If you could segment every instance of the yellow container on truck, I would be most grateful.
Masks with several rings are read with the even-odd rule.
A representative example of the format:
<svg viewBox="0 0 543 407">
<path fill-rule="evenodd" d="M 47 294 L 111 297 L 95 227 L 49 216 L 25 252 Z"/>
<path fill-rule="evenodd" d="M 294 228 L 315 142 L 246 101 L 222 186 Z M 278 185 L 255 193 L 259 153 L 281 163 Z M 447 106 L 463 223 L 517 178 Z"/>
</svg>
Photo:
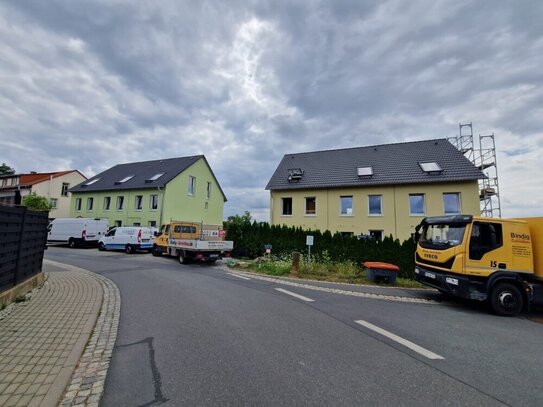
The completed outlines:
<svg viewBox="0 0 543 407">
<path fill-rule="evenodd" d="M 162 226 L 153 243 L 153 255 L 158 256 L 165 254 L 179 258 L 180 263 L 185 264 L 191 261 L 197 261 L 214 262 L 230 252 L 233 248 L 233 242 L 224 240 L 224 231 L 220 225 L 206 225 L 199 223 L 180 221 L 173 221 Z"/>
<path fill-rule="evenodd" d="M 470 215 L 453 215 L 447 216 L 425 218 L 417 228 L 417 248 L 415 256 L 415 279 L 426 285 L 436 288 L 441 292 L 464 298 L 481 301 L 488 301 L 495 312 L 500 315 L 516 315 L 523 309 L 534 303 L 543 303 L 543 218 L 515 219 L 499 219 L 474 217 Z"/>
</svg>

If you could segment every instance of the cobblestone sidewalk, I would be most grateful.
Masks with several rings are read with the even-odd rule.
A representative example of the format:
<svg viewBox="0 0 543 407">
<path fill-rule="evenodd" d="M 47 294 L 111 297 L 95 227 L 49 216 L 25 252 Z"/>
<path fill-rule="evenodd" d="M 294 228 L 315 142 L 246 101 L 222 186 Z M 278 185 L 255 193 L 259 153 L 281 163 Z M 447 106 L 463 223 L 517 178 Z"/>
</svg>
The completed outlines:
<svg viewBox="0 0 543 407">
<path fill-rule="evenodd" d="M 120 297 L 117 287 L 109 280 L 88 271 L 45 260 L 44 267 L 47 271 L 47 280 L 42 288 L 34 290 L 26 301 L 12 304 L 0 313 L 0 406 L 57 406 L 62 400 L 62 405 L 78 405 L 97 406 L 101 396 L 113 345 L 116 337 L 120 307 Z"/>
</svg>

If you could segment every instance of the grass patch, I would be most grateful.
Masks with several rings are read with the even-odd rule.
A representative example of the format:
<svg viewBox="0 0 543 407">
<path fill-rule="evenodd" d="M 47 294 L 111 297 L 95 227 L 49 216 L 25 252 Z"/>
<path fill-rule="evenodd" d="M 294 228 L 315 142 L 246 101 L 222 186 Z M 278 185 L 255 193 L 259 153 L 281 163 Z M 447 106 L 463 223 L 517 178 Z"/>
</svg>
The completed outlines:
<svg viewBox="0 0 543 407">
<path fill-rule="evenodd" d="M 315 261 L 308 262 L 304 258 L 300 263 L 298 275 L 296 276 L 290 274 L 292 261 L 289 256 L 270 256 L 253 260 L 237 260 L 231 259 L 226 262 L 226 265 L 231 268 L 274 276 L 286 276 L 319 281 L 324 281 L 392 287 L 415 288 L 421 288 L 424 286 L 413 280 L 397 277 L 395 285 L 383 284 L 379 284 L 369 281 L 364 270 L 359 266 L 351 262 L 333 262 L 326 258 L 326 252 L 323 257 L 314 259 Z"/>
</svg>

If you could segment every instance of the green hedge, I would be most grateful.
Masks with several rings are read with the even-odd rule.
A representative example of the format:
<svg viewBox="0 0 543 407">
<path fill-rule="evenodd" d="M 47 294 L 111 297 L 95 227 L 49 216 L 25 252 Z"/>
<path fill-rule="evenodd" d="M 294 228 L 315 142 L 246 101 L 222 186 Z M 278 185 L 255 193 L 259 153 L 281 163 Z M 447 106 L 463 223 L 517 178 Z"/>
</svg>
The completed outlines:
<svg viewBox="0 0 543 407">
<path fill-rule="evenodd" d="M 306 236 L 310 235 L 314 236 L 314 245 L 311 249 L 312 254 L 320 255 L 326 251 L 329 258 L 335 262 L 354 262 L 359 265 L 366 261 L 380 261 L 394 264 L 400 267 L 399 277 L 414 278 L 414 261 L 415 243 L 411 240 L 407 240 L 402 243 L 398 240 L 391 237 L 385 237 L 382 242 L 371 239 L 359 239 L 355 236 L 344 236 L 338 233 L 333 235 L 328 231 L 323 232 L 303 230 L 302 228 L 273 225 L 263 222 L 225 222 L 226 238 L 235 242 L 233 256 L 255 258 L 265 253 L 264 245 L 269 243 L 273 246 L 272 253 L 280 255 L 298 251 L 307 255 Z"/>
</svg>

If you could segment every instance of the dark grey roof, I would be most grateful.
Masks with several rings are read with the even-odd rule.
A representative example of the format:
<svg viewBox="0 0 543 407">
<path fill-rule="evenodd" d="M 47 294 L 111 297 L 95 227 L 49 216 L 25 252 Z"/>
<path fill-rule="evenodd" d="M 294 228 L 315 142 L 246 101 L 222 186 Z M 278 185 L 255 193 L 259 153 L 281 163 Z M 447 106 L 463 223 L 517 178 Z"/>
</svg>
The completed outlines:
<svg viewBox="0 0 543 407">
<path fill-rule="evenodd" d="M 272 190 L 366 186 L 430 183 L 468 181 L 485 178 L 485 175 L 446 139 L 431 140 L 332 150 L 292 154 L 285 154 L 265 189 Z M 419 164 L 426 162 L 437 162 L 441 168 L 442 172 L 427 173 L 422 170 Z M 358 177 L 357 167 L 373 167 L 373 176 Z M 296 176 L 297 169 L 303 171 L 301 178 Z M 289 174 L 294 174 L 293 179 L 289 182 Z"/>
<path fill-rule="evenodd" d="M 163 187 L 170 181 L 182 172 L 202 158 L 210 169 L 226 202 L 226 198 L 207 161 L 204 155 L 198 155 L 196 156 L 182 157 L 149 161 L 121 164 L 119 164 L 100 173 L 71 188 L 69 192 L 90 192 L 141 189 Z M 123 183 L 119 183 L 119 181 L 134 174 L 134 177 Z M 160 173 L 165 173 L 156 180 L 150 181 L 152 177 Z M 98 179 L 95 183 L 91 182 Z"/>
</svg>

